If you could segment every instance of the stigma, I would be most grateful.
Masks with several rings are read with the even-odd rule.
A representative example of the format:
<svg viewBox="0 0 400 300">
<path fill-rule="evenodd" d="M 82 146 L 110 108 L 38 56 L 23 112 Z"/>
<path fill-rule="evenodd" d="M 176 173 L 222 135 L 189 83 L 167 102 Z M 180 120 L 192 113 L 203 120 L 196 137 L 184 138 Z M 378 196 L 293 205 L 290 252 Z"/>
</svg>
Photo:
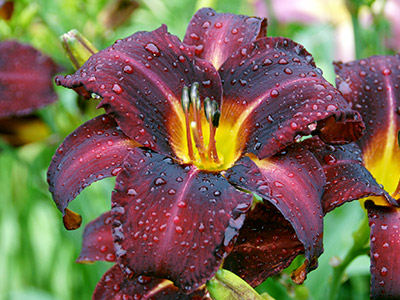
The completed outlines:
<svg viewBox="0 0 400 300">
<path fill-rule="evenodd" d="M 201 101 L 199 91 L 199 86 L 198 82 L 193 82 L 191 87 L 185 86 L 182 91 L 181 103 L 185 116 L 186 136 L 188 153 L 187 154 L 190 160 L 190 162 L 202 169 L 207 169 L 211 170 L 216 169 L 221 165 L 221 161 L 218 156 L 215 137 L 216 131 L 219 125 L 220 115 L 220 111 L 217 102 L 207 97 Z M 209 140 L 205 140 L 207 136 Z"/>
</svg>

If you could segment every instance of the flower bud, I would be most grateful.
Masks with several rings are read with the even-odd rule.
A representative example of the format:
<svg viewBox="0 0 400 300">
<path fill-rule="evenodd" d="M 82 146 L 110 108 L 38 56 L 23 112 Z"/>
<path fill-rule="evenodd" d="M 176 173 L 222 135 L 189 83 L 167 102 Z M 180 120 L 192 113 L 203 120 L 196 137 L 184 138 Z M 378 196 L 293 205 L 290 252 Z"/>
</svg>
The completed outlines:
<svg viewBox="0 0 400 300">
<path fill-rule="evenodd" d="M 214 278 L 207 282 L 207 289 L 214 300 L 231 300 L 240 299 L 257 300 L 261 300 L 265 299 L 260 295 L 248 284 L 242 279 L 233 273 L 227 270 L 221 269 L 217 271 L 217 272 Z"/>
<path fill-rule="evenodd" d="M 76 69 L 80 67 L 87 61 L 89 57 L 98 52 L 98 51 L 78 30 L 74 29 L 63 35 L 60 38 L 63 47 L 68 57 Z"/>
</svg>

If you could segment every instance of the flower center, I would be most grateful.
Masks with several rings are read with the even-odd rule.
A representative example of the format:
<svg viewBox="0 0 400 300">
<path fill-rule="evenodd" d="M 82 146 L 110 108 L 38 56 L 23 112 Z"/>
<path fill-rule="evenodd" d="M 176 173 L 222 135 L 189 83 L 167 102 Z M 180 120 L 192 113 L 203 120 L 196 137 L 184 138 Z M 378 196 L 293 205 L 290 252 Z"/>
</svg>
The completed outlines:
<svg viewBox="0 0 400 300">
<path fill-rule="evenodd" d="M 181 102 L 185 117 L 186 135 L 187 147 L 188 151 L 187 155 L 191 163 L 195 164 L 199 169 L 216 170 L 220 169 L 223 164 L 218 155 L 215 137 L 217 129 L 219 125 L 220 115 L 220 110 L 216 101 L 206 97 L 203 102 L 203 108 L 198 90 L 199 84 L 195 81 L 191 86 L 190 91 L 188 86 L 183 87 Z"/>
</svg>

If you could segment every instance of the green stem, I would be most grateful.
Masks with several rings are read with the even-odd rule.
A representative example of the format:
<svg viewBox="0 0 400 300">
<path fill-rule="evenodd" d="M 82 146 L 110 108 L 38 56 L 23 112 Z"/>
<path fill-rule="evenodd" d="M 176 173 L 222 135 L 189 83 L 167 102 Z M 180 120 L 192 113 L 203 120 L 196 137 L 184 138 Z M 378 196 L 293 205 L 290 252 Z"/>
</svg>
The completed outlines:
<svg viewBox="0 0 400 300">
<path fill-rule="evenodd" d="M 362 58 L 362 54 L 363 44 L 361 36 L 361 33 L 359 21 L 359 13 L 358 8 L 356 11 L 352 12 L 351 13 L 351 14 L 353 29 L 354 36 L 355 50 L 356 59 L 358 59 Z"/>
<path fill-rule="evenodd" d="M 370 232 L 368 222 L 368 218 L 369 217 L 365 216 L 361 223 L 359 229 L 353 233 L 353 246 L 348 252 L 343 260 L 339 265 L 334 267 L 332 281 L 330 285 L 329 300 L 333 300 L 337 299 L 339 287 L 342 281 L 343 275 L 346 269 L 355 258 L 361 255 L 368 254 L 369 249 L 368 245 Z"/>
</svg>

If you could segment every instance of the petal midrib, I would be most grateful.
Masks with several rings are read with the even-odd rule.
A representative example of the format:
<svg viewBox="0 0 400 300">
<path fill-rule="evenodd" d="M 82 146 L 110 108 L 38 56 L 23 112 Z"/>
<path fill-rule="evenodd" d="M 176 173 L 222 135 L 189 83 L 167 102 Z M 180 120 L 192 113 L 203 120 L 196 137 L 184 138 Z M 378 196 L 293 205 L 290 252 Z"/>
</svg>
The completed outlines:
<svg viewBox="0 0 400 300">
<path fill-rule="evenodd" d="M 179 210 L 178 203 L 182 202 L 185 197 L 190 186 L 190 184 L 195 175 L 201 171 L 193 166 L 192 169 L 188 173 L 185 179 L 186 181 L 181 189 L 179 190 L 180 194 L 176 199 L 174 203 L 174 206 L 171 212 L 170 220 L 179 215 Z M 175 224 L 171 221 L 168 222 L 164 238 L 160 241 L 159 248 L 167 250 L 168 244 L 173 239 L 169 239 L 175 234 Z M 168 263 L 168 254 L 167 256 L 168 251 L 162 251 L 163 254 L 159 261 L 159 265 L 157 267 L 158 270 L 162 270 Z"/>
<path fill-rule="evenodd" d="M 152 70 L 147 68 L 136 60 L 132 60 L 132 57 L 121 51 L 119 51 L 118 54 L 124 60 L 129 60 L 129 63 L 141 72 L 141 78 L 147 78 L 147 80 L 153 83 L 158 87 L 162 94 L 164 94 L 165 98 L 171 106 L 175 113 L 175 117 L 178 117 L 181 123 L 184 124 L 184 120 L 181 106 L 179 100 L 173 97 L 173 93 L 168 87 L 164 85 L 164 81 L 158 76 Z"/>
</svg>

